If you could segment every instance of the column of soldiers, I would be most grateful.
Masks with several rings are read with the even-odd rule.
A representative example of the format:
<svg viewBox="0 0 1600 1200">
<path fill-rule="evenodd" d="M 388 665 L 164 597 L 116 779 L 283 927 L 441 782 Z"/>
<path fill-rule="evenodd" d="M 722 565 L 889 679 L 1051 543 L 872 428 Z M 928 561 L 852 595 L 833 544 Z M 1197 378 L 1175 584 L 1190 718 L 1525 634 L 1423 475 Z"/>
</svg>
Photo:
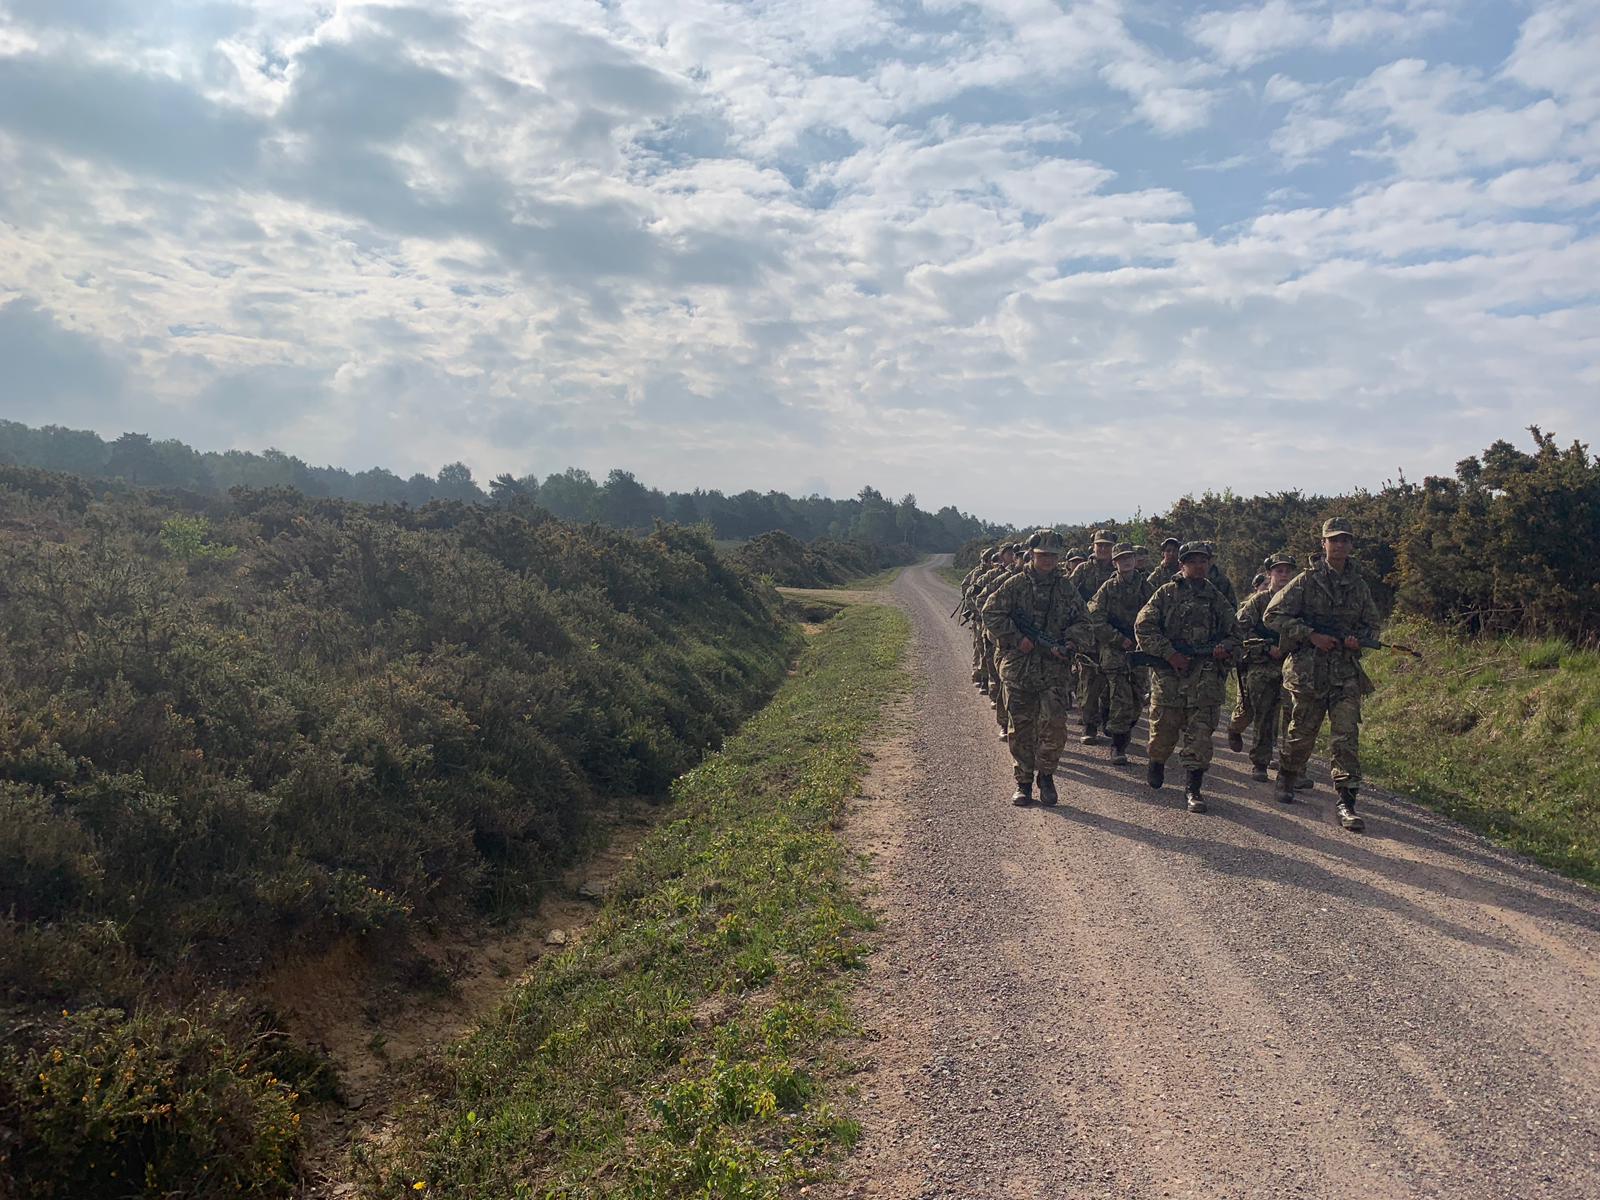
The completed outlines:
<svg viewBox="0 0 1600 1200">
<path fill-rule="evenodd" d="M 973 681 L 990 698 L 1013 760 L 1016 805 L 1059 803 L 1054 778 L 1076 692 L 1085 746 L 1108 736 L 1112 764 L 1127 765 L 1127 749 L 1141 715 L 1148 715 L 1147 783 L 1164 787 L 1167 763 L 1175 753 L 1183 770 L 1187 811 L 1205 813 L 1204 781 L 1230 673 L 1238 678 L 1238 700 L 1227 726 L 1230 749 L 1249 753 L 1254 780 L 1267 782 L 1274 749 L 1278 751 L 1275 798 L 1285 804 L 1311 785 L 1305 771 L 1323 721 L 1330 726 L 1338 818 L 1346 830 L 1364 828 L 1355 806 L 1360 783 L 1359 734 L 1361 698 L 1373 689 L 1360 661 L 1362 648 L 1376 646 L 1381 616 L 1352 559 L 1353 534 L 1346 522 L 1332 518 L 1322 525 L 1322 549 L 1298 575 L 1288 554 L 1270 555 L 1242 604 L 1207 542 L 1163 541 L 1161 565 L 1144 573 L 1144 548 L 1096 531 L 1091 555 L 1067 548 L 1059 532 L 1042 529 L 1023 542 L 996 547 L 963 579 L 961 609 L 973 625 Z"/>
</svg>

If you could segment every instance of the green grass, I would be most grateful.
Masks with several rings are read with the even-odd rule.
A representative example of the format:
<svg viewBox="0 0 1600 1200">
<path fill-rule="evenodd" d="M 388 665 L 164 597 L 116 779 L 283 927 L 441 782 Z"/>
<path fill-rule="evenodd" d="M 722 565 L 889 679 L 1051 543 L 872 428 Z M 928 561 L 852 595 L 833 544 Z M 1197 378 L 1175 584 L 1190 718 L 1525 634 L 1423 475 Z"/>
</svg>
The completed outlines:
<svg viewBox="0 0 1600 1200">
<path fill-rule="evenodd" d="M 832 1103 L 844 1066 L 830 1046 L 851 1024 L 844 1001 L 846 972 L 861 965 L 871 920 L 846 881 L 849 856 L 835 832 L 864 768 L 862 743 L 887 701 L 907 686 L 900 660 L 909 625 L 897 609 L 856 605 L 835 616 L 814 639 L 771 704 L 674 787 L 674 816 L 649 837 L 581 945 L 546 963 L 504 1003 L 498 1015 L 454 1051 L 441 1078 L 417 1082 L 436 1094 L 407 1113 L 399 1146 L 372 1166 L 371 1195 L 445 1195 L 484 1200 L 500 1197 L 775 1197 L 853 1143 L 857 1129 Z"/>
<path fill-rule="evenodd" d="M 959 589 L 967 573 L 970 568 L 963 568 L 950 565 L 935 568 L 935 573 L 953 586 Z"/>
<path fill-rule="evenodd" d="M 1413 796 L 1515 850 L 1588 883 L 1600 885 L 1600 655 L 1553 639 L 1459 640 L 1419 623 L 1397 623 L 1387 636 L 1425 652 L 1423 663 L 1392 653 L 1369 654 L 1365 659 L 1379 689 L 1364 705 L 1363 754 L 1366 772 L 1376 783 Z"/>
</svg>

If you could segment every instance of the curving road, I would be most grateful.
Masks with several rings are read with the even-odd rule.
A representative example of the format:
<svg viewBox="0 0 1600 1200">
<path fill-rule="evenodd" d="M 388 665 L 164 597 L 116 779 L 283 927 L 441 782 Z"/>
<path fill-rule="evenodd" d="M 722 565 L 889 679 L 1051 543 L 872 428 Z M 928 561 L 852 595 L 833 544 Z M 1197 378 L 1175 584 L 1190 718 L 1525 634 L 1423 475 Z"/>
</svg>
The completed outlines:
<svg viewBox="0 0 1600 1200">
<path fill-rule="evenodd" d="M 969 686 L 969 634 L 947 618 L 955 593 L 928 564 L 905 570 L 892 593 L 913 617 L 916 688 L 901 735 L 883 748 L 851 828 L 872 859 L 885 935 L 862 988 L 864 1138 L 833 1191 L 844 1197 L 1600 1197 L 1600 895 L 1511 856 L 1423 808 L 1366 793 L 1364 837 L 1338 829 L 1326 779 L 1289 809 L 1248 778 L 1246 759 L 1220 748 L 1209 782 L 1210 813 L 1184 813 L 1178 787 L 1154 793 L 1144 785 L 1142 753 L 1125 769 L 1072 740 L 1058 772 L 1062 807 L 1012 809 L 1008 758 L 985 701 Z"/>
</svg>

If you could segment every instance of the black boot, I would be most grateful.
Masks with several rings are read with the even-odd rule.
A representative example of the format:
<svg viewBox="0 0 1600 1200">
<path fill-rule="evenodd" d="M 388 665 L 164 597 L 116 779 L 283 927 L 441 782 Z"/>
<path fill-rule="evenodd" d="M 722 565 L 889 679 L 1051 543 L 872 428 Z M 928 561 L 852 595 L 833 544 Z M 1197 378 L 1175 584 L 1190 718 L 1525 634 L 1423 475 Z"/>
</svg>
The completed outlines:
<svg viewBox="0 0 1600 1200">
<path fill-rule="evenodd" d="M 1294 796 L 1296 777 L 1295 773 L 1279 768 L 1274 791 L 1274 797 L 1279 803 L 1290 804 L 1294 802 Z"/>
<path fill-rule="evenodd" d="M 1113 765 L 1127 765 L 1129 761 L 1126 751 L 1130 735 L 1126 733 L 1112 735 L 1110 760 Z"/>
<path fill-rule="evenodd" d="M 1364 820 L 1355 812 L 1356 794 L 1354 789 L 1340 786 L 1337 790 L 1338 798 L 1337 813 L 1341 826 L 1351 832 L 1364 832 Z"/>
<path fill-rule="evenodd" d="M 1185 791 L 1185 798 L 1187 810 L 1192 813 L 1202 813 L 1207 811 L 1207 807 L 1201 794 L 1201 790 L 1205 769 L 1190 769 L 1187 774 L 1187 781 Z"/>
<path fill-rule="evenodd" d="M 1018 782 L 1011 800 L 1012 804 L 1018 807 L 1026 807 L 1032 803 L 1032 796 L 1029 782 Z"/>
<path fill-rule="evenodd" d="M 1152 759 L 1147 762 L 1147 782 L 1152 789 L 1160 789 L 1164 784 L 1165 764 Z"/>
<path fill-rule="evenodd" d="M 1039 773 L 1036 777 L 1040 805 L 1052 808 L 1058 804 L 1058 798 L 1053 775 L 1043 773 Z"/>
<path fill-rule="evenodd" d="M 1251 776 L 1254 781 L 1265 782 L 1269 780 L 1269 773 L 1266 764 L 1255 764 L 1252 769 Z"/>
<path fill-rule="evenodd" d="M 1085 731 L 1083 735 L 1080 739 L 1081 744 L 1092 745 L 1098 744 L 1099 740 L 1097 731 L 1099 727 L 1093 723 L 1086 723 L 1084 727 Z"/>
<path fill-rule="evenodd" d="M 1229 729 L 1227 736 L 1229 749 L 1234 752 L 1242 752 L 1244 748 L 1242 734 Z"/>
</svg>

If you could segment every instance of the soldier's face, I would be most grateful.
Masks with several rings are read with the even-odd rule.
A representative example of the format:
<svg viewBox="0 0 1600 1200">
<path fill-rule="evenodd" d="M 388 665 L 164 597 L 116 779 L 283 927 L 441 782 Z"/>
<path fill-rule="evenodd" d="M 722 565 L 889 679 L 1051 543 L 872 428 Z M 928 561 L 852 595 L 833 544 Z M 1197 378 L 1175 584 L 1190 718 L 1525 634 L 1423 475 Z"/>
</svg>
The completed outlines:
<svg viewBox="0 0 1600 1200">
<path fill-rule="evenodd" d="M 1163 565 L 1175 568 L 1178 564 L 1178 549 L 1175 547 L 1164 547 L 1162 551 L 1163 559 Z"/>
<path fill-rule="evenodd" d="M 1055 571 L 1060 561 L 1060 555 L 1051 552 L 1035 549 L 1031 555 L 1032 569 L 1039 574 L 1048 574 Z"/>
<path fill-rule="evenodd" d="M 1101 562 L 1105 562 L 1110 561 L 1114 547 L 1111 543 L 1095 543 L 1093 550 L 1096 559 Z"/>
<path fill-rule="evenodd" d="M 1292 568 L 1285 565 L 1276 565 L 1269 571 L 1269 586 L 1273 592 L 1280 590 L 1285 586 L 1291 577 Z"/>
<path fill-rule="evenodd" d="M 1181 562 L 1180 568 L 1185 578 L 1196 582 L 1207 577 L 1211 559 L 1204 556 L 1193 556 Z"/>
<path fill-rule="evenodd" d="M 1130 555 L 1124 555 L 1114 560 L 1119 577 L 1127 577 L 1133 573 L 1137 565 L 1137 557 Z"/>
<path fill-rule="evenodd" d="M 1000 555 L 1001 564 L 1008 567 L 1014 564 L 1015 560 L 1015 555 L 1009 550 Z"/>
<path fill-rule="evenodd" d="M 1335 568 L 1341 567 L 1349 559 L 1353 546 L 1353 538 L 1345 533 L 1336 536 L 1323 539 L 1324 553 L 1328 564 Z"/>
</svg>

